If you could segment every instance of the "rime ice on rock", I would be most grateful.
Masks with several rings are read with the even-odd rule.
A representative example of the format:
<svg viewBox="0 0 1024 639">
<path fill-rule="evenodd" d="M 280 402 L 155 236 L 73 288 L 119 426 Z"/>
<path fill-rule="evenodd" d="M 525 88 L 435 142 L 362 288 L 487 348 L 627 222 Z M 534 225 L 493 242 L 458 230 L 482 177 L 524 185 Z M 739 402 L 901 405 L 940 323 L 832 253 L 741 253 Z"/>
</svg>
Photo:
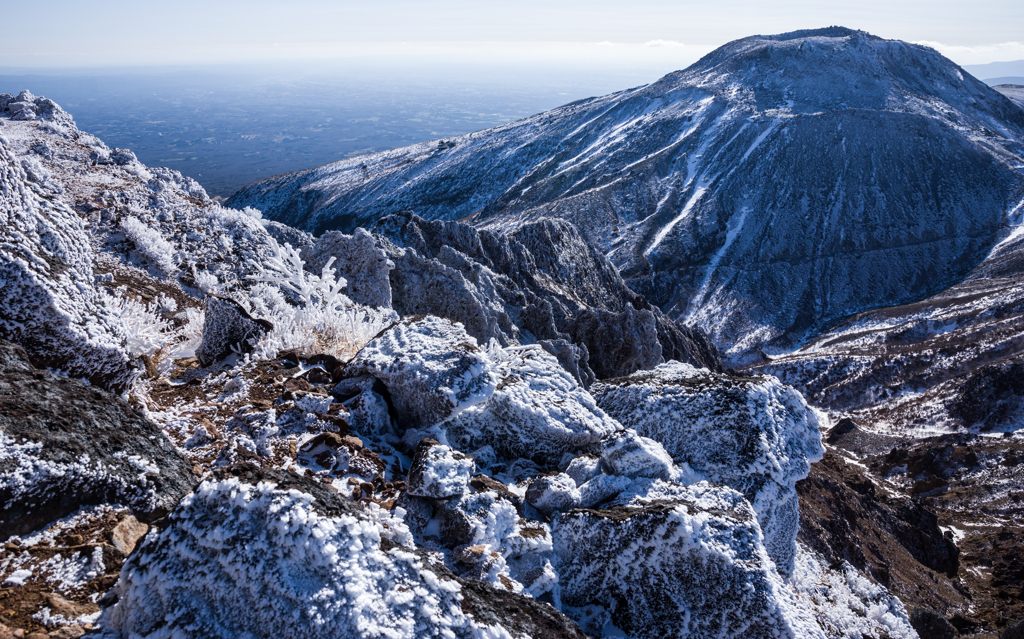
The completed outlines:
<svg viewBox="0 0 1024 639">
<path fill-rule="evenodd" d="M 424 439 L 418 446 L 408 476 L 408 491 L 410 495 L 438 499 L 453 497 L 463 494 L 467 490 L 470 478 L 473 474 L 475 466 L 473 460 L 462 453 L 440 444 L 436 440 Z"/>
<path fill-rule="evenodd" d="M 81 217 L 65 205 L 48 186 L 33 182 L 0 135 L 0 287 L 4 291 L 0 300 L 0 337 L 23 345 L 35 365 L 66 371 L 70 376 L 87 378 L 95 384 L 122 392 L 138 374 L 138 370 L 126 353 L 123 334 L 114 327 L 115 323 L 94 285 L 92 265 L 94 255 Z"/>
<path fill-rule="evenodd" d="M 558 474 L 537 476 L 531 479 L 525 495 L 526 501 L 548 518 L 556 512 L 562 512 L 570 510 L 580 505 L 581 499 L 580 492 L 572 478 L 562 472 Z"/>
<path fill-rule="evenodd" d="M 400 544 L 410 541 L 401 520 L 374 521 L 361 507 L 314 481 L 279 471 L 263 471 L 244 465 L 232 467 L 204 483 L 184 499 L 158 534 L 150 535 L 125 566 L 117 590 L 120 598 L 100 622 L 104 628 L 124 636 L 145 636 L 154 633 L 217 638 L 250 637 L 370 638 L 383 636 L 406 639 L 437 635 L 463 639 L 511 637 L 514 626 L 502 627 L 496 618 L 502 608 L 481 601 L 490 589 L 484 588 L 483 598 L 461 593 L 462 582 L 426 561 L 424 555 Z M 482 607 L 480 623 L 464 612 L 459 599 L 471 597 L 470 611 Z M 537 615 L 537 606 L 526 600 L 516 603 L 528 618 Z"/>
<path fill-rule="evenodd" d="M 609 623 L 637 639 L 661 639 L 665 637 L 742 637 L 752 639 L 824 639 L 824 634 L 811 617 L 799 609 L 767 555 L 754 511 L 742 495 L 732 489 L 703 483 L 676 489 L 671 499 L 629 503 L 599 511 L 576 510 L 559 516 L 552 532 L 560 579 L 562 603 L 579 608 L 596 603 L 610 612 Z"/>
<path fill-rule="evenodd" d="M 678 362 L 670 362 L 648 371 L 594 385 L 592 390 L 600 406 L 626 426 L 661 443 L 675 461 L 686 464 L 705 479 L 737 489 L 748 498 L 757 513 L 769 553 L 784 575 L 792 572 L 799 511 L 795 483 L 807 476 L 811 464 L 823 455 L 819 432 L 824 417 L 806 404 L 798 392 L 772 377 L 734 377 L 697 369 Z"/>
<path fill-rule="evenodd" d="M 498 380 L 493 364 L 487 355 L 461 327 L 443 319 L 429 316 L 406 319 L 367 344 L 349 364 L 345 373 L 354 375 L 365 374 L 374 376 L 385 384 L 398 415 L 400 428 L 426 428 L 449 419 L 470 407 L 487 400 L 493 393 Z"/>
<path fill-rule="evenodd" d="M 472 450 L 488 444 L 501 456 L 511 459 L 523 457 L 549 464 L 557 464 L 566 452 L 577 453 L 595 445 L 603 438 L 620 427 L 599 408 L 594 400 L 558 362 L 555 358 L 536 345 L 503 348 L 493 348 L 489 351 L 497 366 L 497 373 L 500 377 L 497 389 L 487 402 L 467 410 L 445 425 L 450 440 L 464 450 Z"/>
</svg>

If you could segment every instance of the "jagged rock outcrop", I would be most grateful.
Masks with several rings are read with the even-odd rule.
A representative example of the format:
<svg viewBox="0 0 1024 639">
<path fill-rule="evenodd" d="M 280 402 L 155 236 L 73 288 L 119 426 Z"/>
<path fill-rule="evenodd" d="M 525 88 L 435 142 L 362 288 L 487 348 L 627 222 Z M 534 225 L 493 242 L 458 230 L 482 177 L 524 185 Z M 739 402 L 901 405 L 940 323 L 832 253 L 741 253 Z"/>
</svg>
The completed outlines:
<svg viewBox="0 0 1024 639">
<path fill-rule="evenodd" d="M 455 138 L 450 149 L 431 142 L 343 161 L 251 184 L 230 199 L 231 206 L 258 206 L 270 217 L 314 232 L 357 227 L 398 210 L 413 210 L 427 219 L 464 220 L 482 228 L 511 232 L 526 221 L 551 216 L 570 220 L 619 267 L 630 286 L 672 317 L 704 329 L 737 360 L 753 354 L 764 344 L 785 348 L 828 323 L 859 311 L 920 299 L 959 280 L 988 254 L 1024 189 L 1024 177 L 1015 169 L 1024 159 L 1024 111 L 932 49 L 840 27 L 743 38 L 715 50 L 690 67 L 642 87 L 577 102 L 509 124 Z"/>
<path fill-rule="evenodd" d="M 734 488 L 744 494 L 756 511 L 768 553 L 784 575 L 791 574 L 796 551 L 795 540 L 799 525 L 799 506 L 795 483 L 807 476 L 811 464 L 823 455 L 820 432 L 825 416 L 808 406 L 799 393 L 770 377 L 739 377 L 699 370 L 677 362 L 669 362 L 649 371 L 641 371 L 629 377 L 602 381 L 591 388 L 599 406 L 626 427 L 661 443 L 676 462 L 683 463 L 707 480 Z"/>
<path fill-rule="evenodd" d="M 411 548 L 408 532 L 399 520 L 378 521 L 359 506 L 314 480 L 282 471 L 264 471 L 247 463 L 219 470 L 181 502 L 158 533 L 150 536 L 130 561 L 116 589 L 120 600 L 104 614 L 104 628 L 126 636 L 161 631 L 215 637 L 300 635 L 314 637 L 423 637 L 440 631 L 459 638 L 509 636 L 521 626 L 538 629 L 538 636 L 583 636 L 570 621 L 551 608 L 511 593 L 502 595 L 483 583 L 472 584 L 466 608 L 459 606 L 464 582 Z"/>
<path fill-rule="evenodd" d="M 821 630 L 792 600 L 765 551 L 755 513 L 741 494 L 728 488 L 702 483 L 676 490 L 672 499 L 645 500 L 600 510 L 574 510 L 559 517 L 553 531 L 554 549 L 559 563 L 562 600 L 570 606 L 583 606 L 596 601 L 605 607 L 614 626 L 636 638 L 699 636 L 767 638 L 784 637 L 800 638 L 825 637 Z"/>
<path fill-rule="evenodd" d="M 196 482 L 190 465 L 157 426 L 145 419 L 122 399 L 103 390 L 32 367 L 23 349 L 8 342 L 0 342 L 0 531 L 0 539 L 32 532 L 87 505 L 118 504 L 129 506 L 140 520 L 151 521 L 168 513 Z"/>
<path fill-rule="evenodd" d="M 509 235 L 480 231 L 459 222 L 427 221 L 409 213 L 385 217 L 372 228 L 397 246 L 385 246 L 395 266 L 390 276 L 395 309 L 403 314 L 431 313 L 462 323 L 468 332 L 482 342 L 493 338 L 503 345 L 565 339 L 586 350 L 586 357 L 576 358 L 574 368 L 581 370 L 578 379 L 586 384 L 593 372 L 599 377 L 623 375 L 673 358 L 716 370 L 722 366 L 717 351 L 701 332 L 677 325 L 628 288 L 612 264 L 591 246 L 571 223 L 546 219 L 525 224 Z"/>
</svg>

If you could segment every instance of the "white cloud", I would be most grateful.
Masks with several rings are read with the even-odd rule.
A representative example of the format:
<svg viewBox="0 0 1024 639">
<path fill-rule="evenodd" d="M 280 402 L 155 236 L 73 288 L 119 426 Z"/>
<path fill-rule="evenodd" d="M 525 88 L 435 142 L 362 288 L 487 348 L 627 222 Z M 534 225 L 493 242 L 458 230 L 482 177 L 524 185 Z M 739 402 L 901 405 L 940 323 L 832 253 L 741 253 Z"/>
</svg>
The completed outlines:
<svg viewBox="0 0 1024 639">
<path fill-rule="evenodd" d="M 1009 42 L 987 45 L 966 46 L 958 45 L 948 45 L 940 42 L 930 41 L 916 41 L 915 43 L 933 48 L 960 65 L 970 65 L 983 64 L 1000 61 L 1011 61 L 1024 59 L 1024 42 Z"/>
</svg>

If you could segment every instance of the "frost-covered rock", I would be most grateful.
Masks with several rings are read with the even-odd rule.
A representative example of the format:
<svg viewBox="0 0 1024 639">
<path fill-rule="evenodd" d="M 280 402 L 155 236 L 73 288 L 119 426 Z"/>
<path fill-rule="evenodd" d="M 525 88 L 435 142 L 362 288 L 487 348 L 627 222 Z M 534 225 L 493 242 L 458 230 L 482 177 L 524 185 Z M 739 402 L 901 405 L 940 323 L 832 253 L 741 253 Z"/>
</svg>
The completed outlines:
<svg viewBox="0 0 1024 639">
<path fill-rule="evenodd" d="M 372 235 L 362 228 L 358 228 L 349 236 L 336 231 L 325 233 L 318 238 L 313 246 L 302 252 L 307 261 L 306 268 L 318 273 L 332 256 L 336 259 L 331 265 L 338 270 L 338 274 L 347 280 L 346 294 L 353 302 L 367 306 L 392 308 L 392 296 L 389 273 L 395 266 L 384 251 L 378 247 Z"/>
<path fill-rule="evenodd" d="M 61 127 L 74 127 L 73 118 L 49 98 L 33 96 L 28 90 L 24 90 L 15 97 L 5 93 L 0 98 L 0 112 L 6 111 L 12 120 L 37 120 L 50 122 Z"/>
<path fill-rule="evenodd" d="M 88 504 L 122 504 L 131 507 L 138 518 L 148 522 L 169 512 L 196 481 L 190 466 L 159 428 L 142 417 L 121 398 L 83 383 L 34 369 L 20 347 L 0 341 L 0 539 L 31 532 Z"/>
<path fill-rule="evenodd" d="M 594 400 L 558 362 L 555 358 L 536 345 L 488 349 L 500 380 L 496 390 L 486 402 L 465 411 L 445 425 L 449 440 L 461 449 L 472 450 L 488 444 L 500 456 L 509 459 L 528 458 L 547 465 L 557 464 L 566 452 L 577 453 L 594 446 L 604 437 L 618 429 L 619 425 L 598 408 Z"/>
<path fill-rule="evenodd" d="M 553 546 L 549 527 L 541 522 L 524 519 L 512 499 L 500 492 L 484 488 L 478 492 L 469 493 L 439 504 L 436 513 L 441 543 L 463 556 L 462 563 L 471 564 L 462 574 L 492 583 L 517 593 L 525 588 L 535 596 L 551 589 L 557 581 L 553 567 L 544 568 Z M 486 561 L 467 561 L 466 552 L 473 547 L 479 547 L 475 555 L 491 555 Z"/>
<path fill-rule="evenodd" d="M 462 324 L 468 333 L 484 344 L 493 338 L 505 346 L 521 339 L 520 331 L 508 313 L 516 313 L 505 300 L 513 285 L 485 266 L 471 260 L 451 247 L 441 247 L 436 258 L 423 257 L 414 248 L 394 249 L 389 253 L 394 266 L 391 278 L 395 310 L 403 315 L 432 314 Z"/>
<path fill-rule="evenodd" d="M 387 401 L 384 396 L 388 391 L 381 381 L 367 375 L 341 380 L 332 390 L 332 395 L 349 410 L 348 422 L 353 429 L 366 434 L 382 434 L 391 432 L 392 426 Z"/>
<path fill-rule="evenodd" d="M 63 371 L 72 376 L 88 378 L 91 383 L 118 391 L 123 391 L 138 374 L 138 369 L 126 352 L 124 334 L 116 328 L 116 321 L 94 285 L 92 264 L 94 257 L 82 218 L 61 201 L 53 189 L 30 179 L 19 160 L 0 136 L 0 287 L 3 291 L 0 307 L 0 337 L 22 345 L 35 365 Z"/>
<path fill-rule="evenodd" d="M 543 475 L 532 478 L 526 491 L 525 498 L 528 503 L 544 515 L 549 518 L 556 512 L 564 512 L 580 506 L 581 495 L 574 480 L 565 473 L 558 473 L 551 475 Z"/>
<path fill-rule="evenodd" d="M 473 459 L 434 440 L 425 439 L 418 444 L 408 476 L 408 493 L 413 496 L 440 499 L 458 496 L 467 491 L 470 479 L 474 472 L 475 466 Z"/>
<path fill-rule="evenodd" d="M 604 471 L 608 474 L 630 478 L 643 478 L 668 480 L 689 483 L 696 480 L 692 470 L 684 463 L 678 466 L 659 441 L 644 437 L 632 430 L 625 430 L 616 433 L 602 442 L 601 464 Z"/>
<path fill-rule="evenodd" d="M 220 359 L 230 355 L 235 348 L 240 352 L 246 352 L 252 349 L 252 343 L 274 329 L 268 321 L 252 318 L 241 305 L 230 299 L 212 295 L 207 297 L 202 341 L 196 351 L 196 356 L 202 366 L 208 366 Z"/>
<path fill-rule="evenodd" d="M 756 510 L 769 553 L 784 575 L 792 572 L 799 512 L 795 483 L 807 476 L 811 464 L 823 455 L 820 433 L 825 417 L 806 404 L 800 393 L 769 376 L 739 377 L 717 374 L 677 362 L 670 362 L 648 371 L 594 385 L 592 390 L 601 408 L 641 435 L 659 441 L 677 463 L 684 463 L 707 480 L 734 488 L 744 494 Z"/>
<path fill-rule="evenodd" d="M 487 400 L 493 393 L 498 381 L 494 365 L 487 355 L 461 327 L 443 319 L 428 316 L 407 319 L 397 324 L 367 344 L 349 364 L 345 373 L 353 375 L 367 374 L 381 380 L 386 386 L 399 418 L 401 429 L 428 427 L 452 418 L 468 408 Z"/>
<path fill-rule="evenodd" d="M 618 506 L 599 511 L 577 510 L 558 516 L 553 533 L 563 604 L 579 608 L 597 604 L 608 612 L 592 618 L 591 632 L 600 632 L 606 624 L 639 639 L 673 637 L 741 637 L 753 639 L 808 639 L 825 637 L 817 625 L 799 606 L 776 571 L 764 547 L 756 516 L 747 501 L 735 490 L 703 483 L 676 490 L 675 498 Z"/>
<path fill-rule="evenodd" d="M 245 463 L 220 471 L 187 496 L 158 533 L 149 536 L 123 570 L 117 588 L 119 600 L 100 621 L 107 632 L 125 637 L 152 635 L 222 637 L 387 637 L 415 639 L 427 636 L 509 638 L 519 629 L 503 606 L 513 606 L 529 626 L 545 621 L 559 622 L 566 636 L 581 636 L 564 617 L 524 598 L 502 595 L 482 584 L 464 593 L 464 583 L 408 546 L 408 532 L 398 518 L 381 519 L 314 480 L 280 471 L 263 471 Z"/>
</svg>

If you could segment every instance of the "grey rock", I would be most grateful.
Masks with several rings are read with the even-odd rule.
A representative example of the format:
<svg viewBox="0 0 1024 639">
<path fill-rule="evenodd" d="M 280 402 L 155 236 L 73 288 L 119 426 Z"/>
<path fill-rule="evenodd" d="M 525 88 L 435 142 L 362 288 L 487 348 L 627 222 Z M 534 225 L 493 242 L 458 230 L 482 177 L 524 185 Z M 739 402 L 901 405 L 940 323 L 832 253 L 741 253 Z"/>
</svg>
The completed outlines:
<svg viewBox="0 0 1024 639">
<path fill-rule="evenodd" d="M 196 356 L 201 365 L 208 366 L 231 354 L 233 347 L 245 353 L 253 348 L 249 340 L 257 340 L 274 328 L 267 320 L 253 319 L 240 304 L 228 298 L 212 295 L 207 298 L 202 342 L 196 351 Z"/>
<path fill-rule="evenodd" d="M 87 505 L 118 504 L 130 506 L 137 518 L 148 523 L 167 514 L 198 481 L 187 462 L 159 428 L 143 417 L 123 399 L 101 389 L 32 368 L 22 348 L 7 342 L 0 342 L 0 531 L 0 538 L 32 532 Z"/>
<path fill-rule="evenodd" d="M 563 339 L 556 340 L 539 340 L 538 344 L 557 359 L 562 368 L 569 372 L 581 387 L 587 390 L 597 377 L 589 366 L 589 353 L 585 345 L 575 344 Z"/>
<path fill-rule="evenodd" d="M 566 353 L 562 356 L 584 386 L 588 386 L 592 367 L 601 368 L 600 377 L 621 375 L 662 362 L 665 356 L 717 370 L 722 366 L 717 351 L 699 331 L 678 326 L 628 288 L 612 264 L 585 240 L 571 222 L 543 219 L 521 225 L 511 234 L 481 231 L 454 221 L 427 221 L 406 212 L 381 219 L 372 229 L 396 245 L 388 251 L 397 266 L 391 275 L 395 307 L 400 313 L 432 313 L 463 323 L 467 331 L 483 343 L 493 338 L 500 343 L 565 340 L 580 349 L 579 357 Z M 615 322 L 614 327 L 599 327 L 610 320 Z"/>
</svg>

